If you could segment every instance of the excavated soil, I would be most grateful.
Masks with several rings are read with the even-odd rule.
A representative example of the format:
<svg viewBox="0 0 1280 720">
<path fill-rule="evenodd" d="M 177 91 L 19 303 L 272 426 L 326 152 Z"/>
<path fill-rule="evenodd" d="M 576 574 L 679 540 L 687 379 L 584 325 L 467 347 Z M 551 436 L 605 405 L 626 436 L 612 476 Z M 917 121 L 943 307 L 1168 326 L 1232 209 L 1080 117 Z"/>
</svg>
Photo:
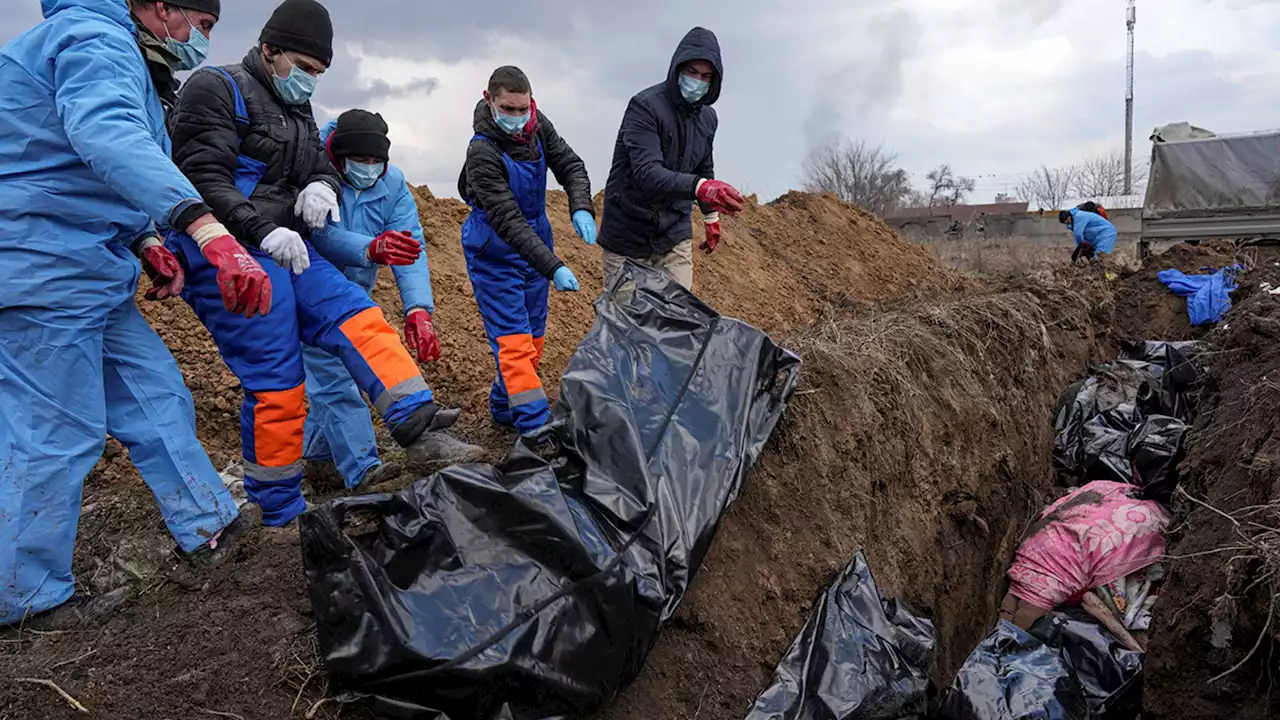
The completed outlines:
<svg viewBox="0 0 1280 720">
<path fill-rule="evenodd" d="M 1280 674 L 1280 618 L 1276 618 L 1280 567 L 1280 384 L 1280 297 L 1261 290 L 1261 283 L 1280 284 L 1275 252 L 1265 254 L 1258 271 L 1248 274 L 1235 298 L 1237 304 L 1224 327 L 1210 336 L 1199 416 L 1182 471 L 1182 494 L 1175 508 L 1180 520 L 1169 543 L 1173 572 L 1149 655 L 1146 706 L 1155 720 L 1261 719 L 1280 717 L 1280 696 L 1273 683 Z"/>
<path fill-rule="evenodd" d="M 903 240 L 865 212 L 830 198 L 794 193 L 725 221 L 727 243 L 712 256 L 697 255 L 696 292 L 724 313 L 746 319 L 803 354 L 805 382 L 764 458 L 726 519 L 687 600 L 660 639 L 639 680 L 602 714 L 608 719 L 742 718 L 829 579 L 863 547 L 881 585 L 936 621 L 942 636 L 938 674 L 944 682 L 993 623 L 1008 558 L 1030 519 L 1055 493 L 1049 461 L 1051 407 L 1059 392 L 1093 360 L 1111 355 L 1115 342 L 1159 323 L 1164 291 L 1130 275 L 1113 282 L 1084 267 L 1013 280 L 979 281 L 937 265 L 927 250 Z M 90 709 L 92 718 L 230 718 L 339 717 L 337 705 L 321 703 L 327 687 L 315 650 L 296 531 L 255 529 L 222 567 L 196 570 L 177 561 L 148 491 L 117 444 L 110 441 L 103 460 L 88 479 L 75 564 L 81 595 L 115 599 L 113 609 L 60 633 L 0 632 L 0 720 L 82 717 L 51 688 L 14 679 L 49 679 Z M 466 409 L 460 433 L 500 457 L 515 438 L 489 424 L 484 404 L 494 369 L 469 286 L 458 238 L 466 207 L 420 189 L 419 198 L 428 244 L 444 358 L 423 370 L 444 401 Z M 191 312 L 180 302 L 141 304 L 178 359 L 196 399 L 199 435 L 220 468 L 238 456 L 239 387 Z M 544 375 L 552 395 L 560 372 L 593 319 L 591 303 L 600 290 L 600 254 L 573 236 L 564 195 L 551 194 L 551 215 L 561 254 L 582 281 L 582 293 L 552 295 Z M 399 328 L 399 303 L 388 272 L 374 293 Z M 377 489 L 399 488 L 421 476 L 409 468 Z M 307 489 L 319 500 L 334 491 L 313 472 Z M 386 459 L 403 462 L 383 436 Z"/>
</svg>

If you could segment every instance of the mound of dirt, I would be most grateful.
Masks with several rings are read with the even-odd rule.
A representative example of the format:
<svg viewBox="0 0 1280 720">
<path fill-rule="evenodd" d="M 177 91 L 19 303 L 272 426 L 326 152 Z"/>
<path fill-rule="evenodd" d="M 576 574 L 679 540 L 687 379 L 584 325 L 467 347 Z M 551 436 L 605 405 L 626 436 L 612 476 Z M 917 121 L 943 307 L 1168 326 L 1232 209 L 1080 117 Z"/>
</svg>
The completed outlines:
<svg viewBox="0 0 1280 720">
<path fill-rule="evenodd" d="M 1122 279 L 1116 291 L 1113 331 L 1133 337 L 1156 338 L 1167 340 L 1188 340 L 1201 338 L 1207 329 L 1191 327 L 1187 311 L 1186 300 L 1176 295 L 1160 282 L 1157 276 L 1160 271 L 1172 268 L 1190 274 L 1206 272 L 1206 268 L 1218 269 L 1237 262 L 1249 263 L 1247 258 L 1238 256 L 1233 245 L 1198 245 L 1180 244 L 1153 259 L 1141 270 Z"/>
<path fill-rule="evenodd" d="M 1262 281 L 1280 286 L 1280 270 L 1266 257 L 1260 271 L 1248 274 L 1235 295 L 1236 305 L 1222 330 L 1211 336 L 1200 410 L 1183 467 L 1182 494 L 1175 508 L 1180 521 L 1170 544 L 1172 574 L 1149 652 L 1146 708 L 1156 720 L 1260 719 L 1280 717 L 1280 693 L 1274 689 L 1274 678 L 1280 674 L 1280 657 L 1274 652 L 1280 633 L 1280 497 L 1280 386 L 1274 380 L 1280 376 L 1280 298 L 1260 289 Z"/>
</svg>

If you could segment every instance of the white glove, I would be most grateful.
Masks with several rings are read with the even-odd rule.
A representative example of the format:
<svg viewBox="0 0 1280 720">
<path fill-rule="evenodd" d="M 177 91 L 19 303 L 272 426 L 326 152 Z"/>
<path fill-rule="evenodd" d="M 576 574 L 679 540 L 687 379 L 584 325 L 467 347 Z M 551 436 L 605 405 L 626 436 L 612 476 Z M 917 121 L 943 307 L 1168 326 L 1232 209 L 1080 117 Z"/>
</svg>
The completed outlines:
<svg viewBox="0 0 1280 720">
<path fill-rule="evenodd" d="M 282 267 L 299 275 L 309 267 L 310 263 L 308 250 L 301 236 L 296 232 L 290 229 L 281 227 L 274 230 L 262 241 L 261 247 Z"/>
<path fill-rule="evenodd" d="M 334 222 L 340 222 L 340 209 L 337 195 L 333 188 L 324 182 L 317 181 L 311 183 L 300 193 L 295 206 L 295 214 L 301 217 L 308 226 L 313 229 L 319 229 L 325 227 L 330 214 Z"/>
</svg>

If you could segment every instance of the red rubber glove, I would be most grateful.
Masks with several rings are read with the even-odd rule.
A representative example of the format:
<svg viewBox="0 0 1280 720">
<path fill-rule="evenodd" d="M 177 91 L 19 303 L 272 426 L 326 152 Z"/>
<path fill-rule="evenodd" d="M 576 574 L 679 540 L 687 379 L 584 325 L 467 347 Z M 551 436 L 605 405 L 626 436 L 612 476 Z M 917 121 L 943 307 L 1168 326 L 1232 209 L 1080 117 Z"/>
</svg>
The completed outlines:
<svg viewBox="0 0 1280 720">
<path fill-rule="evenodd" d="M 440 342 L 434 328 L 431 316 L 427 309 L 417 308 L 410 311 L 406 316 L 404 329 L 407 347 L 415 352 L 419 362 L 434 362 L 440 358 L 441 354 Z"/>
<path fill-rule="evenodd" d="M 157 244 L 143 250 L 141 260 L 142 266 L 152 283 L 152 287 L 144 294 L 147 300 L 162 300 L 179 295 L 184 287 L 185 279 L 183 270 L 176 258 L 164 245 Z"/>
<path fill-rule="evenodd" d="M 375 238 L 368 248 L 367 255 L 371 262 L 381 265 L 410 265 L 414 263 L 421 253 L 422 248 L 419 242 L 409 234 L 397 231 L 387 231 Z"/>
<path fill-rule="evenodd" d="M 744 200 L 738 191 L 728 184 L 718 180 L 704 180 L 699 183 L 696 193 L 698 201 L 718 212 L 724 212 L 731 215 L 741 212 L 745 207 Z"/>
<path fill-rule="evenodd" d="M 217 283 L 227 310 L 248 318 L 267 315 L 271 308 L 272 289 L 269 277 L 263 268 L 235 238 L 229 235 L 221 235 L 206 243 L 201 252 L 208 262 L 217 269 Z"/>
<path fill-rule="evenodd" d="M 721 224 L 717 221 L 715 222 L 705 222 L 705 229 L 706 239 L 699 247 L 708 254 L 712 253 L 717 247 L 721 239 Z"/>
</svg>

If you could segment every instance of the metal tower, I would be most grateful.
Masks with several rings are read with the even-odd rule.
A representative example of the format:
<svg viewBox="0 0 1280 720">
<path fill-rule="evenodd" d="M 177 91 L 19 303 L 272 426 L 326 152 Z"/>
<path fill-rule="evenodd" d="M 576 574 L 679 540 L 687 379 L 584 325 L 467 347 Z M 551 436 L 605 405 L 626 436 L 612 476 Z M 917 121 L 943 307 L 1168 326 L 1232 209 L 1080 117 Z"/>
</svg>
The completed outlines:
<svg viewBox="0 0 1280 720">
<path fill-rule="evenodd" d="M 1127 8 L 1126 23 L 1128 39 L 1127 56 L 1126 119 L 1125 154 L 1124 187 L 1126 196 L 1132 194 L 1133 111 L 1134 95 L 1134 33 L 1136 18 L 1135 0 L 1127 0 Z"/>
</svg>

